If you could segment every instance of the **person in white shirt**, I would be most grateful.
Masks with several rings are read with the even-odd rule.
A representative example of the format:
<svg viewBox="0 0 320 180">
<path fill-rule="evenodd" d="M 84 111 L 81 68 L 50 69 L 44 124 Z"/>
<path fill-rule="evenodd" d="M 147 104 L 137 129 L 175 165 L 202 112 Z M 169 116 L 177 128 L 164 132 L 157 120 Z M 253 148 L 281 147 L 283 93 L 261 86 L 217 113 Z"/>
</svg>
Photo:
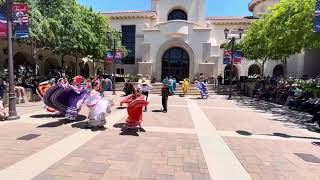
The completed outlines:
<svg viewBox="0 0 320 180">
<path fill-rule="evenodd" d="M 138 85 L 139 89 L 141 89 L 142 94 L 146 97 L 146 101 L 148 100 L 148 96 L 150 91 L 153 87 L 152 86 L 147 80 L 143 79 L 141 83 Z M 147 110 L 147 106 L 145 106 L 145 111 L 144 109 L 145 113 Z"/>
</svg>

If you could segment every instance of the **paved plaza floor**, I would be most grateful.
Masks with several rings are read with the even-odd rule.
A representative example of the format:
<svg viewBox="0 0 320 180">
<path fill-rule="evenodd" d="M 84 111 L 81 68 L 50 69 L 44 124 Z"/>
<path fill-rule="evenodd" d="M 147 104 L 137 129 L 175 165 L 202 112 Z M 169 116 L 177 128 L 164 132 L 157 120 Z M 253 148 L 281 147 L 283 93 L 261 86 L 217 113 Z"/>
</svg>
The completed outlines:
<svg viewBox="0 0 320 180">
<path fill-rule="evenodd" d="M 122 133 L 121 128 L 126 117 L 126 109 L 119 108 L 120 96 L 113 97 L 116 105 L 107 120 L 106 129 L 91 130 L 86 128 L 85 118 L 89 110 L 84 106 L 76 122 L 67 122 L 61 117 L 56 117 L 47 113 L 44 109 L 42 102 L 19 104 L 18 110 L 21 120 L 0 122 L 0 151 L 2 155 L 0 159 L 0 180 L 70 180 L 173 180 L 266 180 L 320 180 L 320 146 L 315 143 L 320 141 L 320 134 L 317 125 L 302 122 L 311 119 L 309 115 L 287 109 L 281 106 L 244 97 L 235 97 L 232 101 L 226 100 L 226 96 L 212 95 L 206 100 L 200 99 L 196 96 L 178 97 L 180 96 L 169 97 L 168 113 L 161 113 L 161 97 L 157 95 L 151 95 L 149 102 L 148 112 L 144 113 L 144 120 L 143 125 L 146 132 L 132 131 Z"/>
</svg>

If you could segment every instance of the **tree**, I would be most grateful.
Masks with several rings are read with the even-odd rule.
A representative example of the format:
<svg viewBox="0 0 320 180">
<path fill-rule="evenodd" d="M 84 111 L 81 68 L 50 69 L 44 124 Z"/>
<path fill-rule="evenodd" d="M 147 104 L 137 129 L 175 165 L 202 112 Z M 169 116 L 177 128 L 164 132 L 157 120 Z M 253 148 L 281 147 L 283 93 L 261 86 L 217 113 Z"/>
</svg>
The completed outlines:
<svg viewBox="0 0 320 180">
<path fill-rule="evenodd" d="M 316 48 L 320 47 L 320 37 L 313 32 L 314 11 L 315 7 L 315 0 L 283 0 L 270 9 L 270 13 L 253 23 L 249 29 L 242 43 L 244 53 L 249 59 L 266 61 L 267 60 L 281 60 L 286 67 L 287 58 L 292 55 L 299 53 L 304 49 Z"/>
<path fill-rule="evenodd" d="M 270 46 L 270 39 L 267 38 L 267 34 L 266 29 L 264 26 L 265 25 L 263 21 L 255 21 L 250 27 L 247 32 L 246 35 L 240 44 L 240 48 L 245 58 L 250 60 L 254 60 L 261 64 L 262 69 L 260 74 L 264 75 L 264 71 L 265 63 L 272 55 L 270 51 L 269 44 Z"/>
</svg>

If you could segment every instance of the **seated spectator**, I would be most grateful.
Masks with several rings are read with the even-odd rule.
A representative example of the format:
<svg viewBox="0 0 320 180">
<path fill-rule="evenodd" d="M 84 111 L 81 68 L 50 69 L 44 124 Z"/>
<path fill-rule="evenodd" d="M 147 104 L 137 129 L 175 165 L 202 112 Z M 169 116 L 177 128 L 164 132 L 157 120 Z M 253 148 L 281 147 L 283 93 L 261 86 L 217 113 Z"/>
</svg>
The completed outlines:
<svg viewBox="0 0 320 180">
<path fill-rule="evenodd" d="M 5 112 L 4 111 L 3 101 L 1 97 L 0 98 L 0 120 L 6 120 L 8 118 L 8 114 Z"/>
<path fill-rule="evenodd" d="M 19 78 L 15 80 L 15 85 L 14 89 L 18 98 L 18 99 L 20 103 L 24 103 L 26 98 L 26 92 L 24 86 L 23 88 L 23 84 L 21 78 Z"/>
<path fill-rule="evenodd" d="M 4 97 L 4 93 L 6 89 L 6 82 L 5 81 L 1 79 L 0 82 L 0 98 L 3 99 Z"/>
</svg>

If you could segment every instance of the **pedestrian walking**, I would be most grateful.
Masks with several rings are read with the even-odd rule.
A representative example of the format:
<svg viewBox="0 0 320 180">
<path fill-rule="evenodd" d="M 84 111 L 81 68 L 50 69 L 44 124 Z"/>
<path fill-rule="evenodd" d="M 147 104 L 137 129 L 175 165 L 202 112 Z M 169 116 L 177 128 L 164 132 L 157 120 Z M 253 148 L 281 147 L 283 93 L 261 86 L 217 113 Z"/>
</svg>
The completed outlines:
<svg viewBox="0 0 320 180">
<path fill-rule="evenodd" d="M 184 97 L 187 93 L 188 95 L 189 83 L 189 79 L 185 78 L 187 79 L 184 79 L 183 86 L 183 95 Z"/>
</svg>

